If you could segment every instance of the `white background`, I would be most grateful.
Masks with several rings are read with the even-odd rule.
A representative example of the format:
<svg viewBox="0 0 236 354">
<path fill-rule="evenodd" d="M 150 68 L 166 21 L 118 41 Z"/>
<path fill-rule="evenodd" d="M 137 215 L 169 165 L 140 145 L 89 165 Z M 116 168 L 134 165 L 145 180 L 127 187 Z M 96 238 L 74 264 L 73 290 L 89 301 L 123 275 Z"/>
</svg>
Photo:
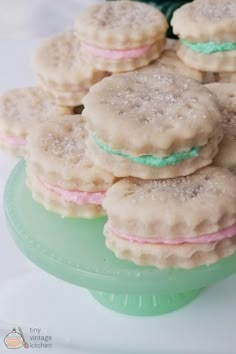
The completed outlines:
<svg viewBox="0 0 236 354">
<path fill-rule="evenodd" d="M 3 340 L 4 336 L 14 327 L 21 326 L 27 339 L 29 327 L 41 327 L 43 335 L 52 335 L 54 349 L 47 352 L 59 354 L 81 353 L 124 354 L 129 353 L 142 354 L 201 354 L 219 354 L 236 353 L 235 329 L 236 325 L 236 277 L 232 277 L 212 288 L 207 290 L 192 303 L 179 311 L 159 317 L 147 318 L 128 317 L 108 310 L 94 301 L 87 291 L 59 280 L 45 273 L 29 262 L 16 247 L 10 236 L 5 223 L 2 200 L 5 181 L 16 161 L 0 152 L 0 196 L 1 200 L 0 209 L 0 354 L 10 352 L 4 347 Z M 63 0 L 0 0 L 0 91 L 8 88 L 32 85 L 34 81 L 30 66 L 30 57 L 34 48 L 38 45 L 38 41 L 34 39 L 71 26 L 71 21 L 75 14 L 75 8 L 83 5 L 83 1 Z M 28 349 L 28 353 L 46 353 L 46 350 L 35 350 Z"/>
<path fill-rule="evenodd" d="M 83 8 L 92 4 L 99 2 L 99 0 L 0 0 L 0 38 L 5 38 L 30 39 L 38 37 L 47 36 L 53 33 L 70 29 L 73 27 L 73 22 L 76 15 Z"/>
</svg>

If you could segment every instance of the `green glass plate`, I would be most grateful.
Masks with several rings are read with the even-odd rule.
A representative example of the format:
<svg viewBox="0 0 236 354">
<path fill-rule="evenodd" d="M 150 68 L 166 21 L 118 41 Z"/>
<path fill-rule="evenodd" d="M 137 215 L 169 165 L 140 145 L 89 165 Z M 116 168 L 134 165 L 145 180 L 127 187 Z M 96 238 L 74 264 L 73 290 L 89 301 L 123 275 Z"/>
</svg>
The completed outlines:
<svg viewBox="0 0 236 354">
<path fill-rule="evenodd" d="M 25 184 L 25 164 L 22 160 L 15 168 L 9 178 L 5 190 L 5 212 L 12 235 L 20 249 L 30 260 L 41 268 L 57 277 L 66 281 L 89 289 L 94 297 L 101 303 L 117 311 L 134 315 L 154 315 L 169 312 L 181 307 L 196 297 L 203 288 L 207 287 L 236 272 L 236 254 L 213 265 L 200 267 L 190 270 L 173 269 L 161 270 L 151 267 L 142 267 L 126 261 L 119 260 L 105 246 L 103 234 L 103 228 L 106 218 L 101 218 L 90 220 L 81 219 L 63 218 L 46 210 L 32 199 L 31 194 Z"/>
</svg>

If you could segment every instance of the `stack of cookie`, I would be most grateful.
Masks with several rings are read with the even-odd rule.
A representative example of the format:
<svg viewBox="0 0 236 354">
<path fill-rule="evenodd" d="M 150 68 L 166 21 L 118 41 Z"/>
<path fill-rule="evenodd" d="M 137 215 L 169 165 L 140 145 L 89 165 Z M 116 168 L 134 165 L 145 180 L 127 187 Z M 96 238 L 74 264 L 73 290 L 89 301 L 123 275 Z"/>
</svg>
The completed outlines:
<svg viewBox="0 0 236 354">
<path fill-rule="evenodd" d="M 92 85 L 114 72 L 121 72 L 134 70 L 149 63 L 160 56 L 165 43 L 165 34 L 168 26 L 164 15 L 158 10 L 145 4 L 126 0 L 113 3 L 103 3 L 90 7 L 81 13 L 75 24 L 75 32 L 62 33 L 44 41 L 35 54 L 33 60 L 33 67 L 37 77 L 38 83 L 52 101 L 60 105 L 73 107 L 80 105 L 83 97 Z"/>
<path fill-rule="evenodd" d="M 84 53 L 89 63 L 99 70 L 107 70 L 112 73 L 131 71 L 146 65 L 160 56 L 165 44 L 165 38 L 168 25 L 166 18 L 159 10 L 151 6 L 138 2 L 123 0 L 124 1 L 109 2 L 96 5 L 82 12 L 75 23 L 75 28 L 76 34 L 80 41 Z"/>
<path fill-rule="evenodd" d="M 38 122 L 47 121 L 52 117 L 66 114 L 81 113 L 83 108 L 81 104 L 84 97 L 92 85 L 113 73 L 118 72 L 134 70 L 148 64 L 159 57 L 165 45 L 165 36 L 168 25 L 164 15 L 157 9 L 151 6 L 137 2 L 124 0 L 114 3 L 107 2 L 93 6 L 84 11 L 76 21 L 74 32 L 61 33 L 43 41 L 33 56 L 33 68 L 40 88 L 12 90 L 0 96 L 0 147 L 20 157 L 25 157 L 28 131 L 37 128 Z"/>
<path fill-rule="evenodd" d="M 39 129 L 39 125 L 43 122 L 49 121 L 49 125 L 51 120 L 57 116 L 59 125 L 61 116 L 79 113 L 74 108 L 81 104 L 81 99 L 88 91 L 90 86 L 104 78 L 108 73 L 104 71 L 98 71 L 92 66 L 88 64 L 81 53 L 81 48 L 80 43 L 76 36 L 72 33 L 62 33 L 44 41 L 42 45 L 36 51 L 33 58 L 33 66 L 40 87 L 16 89 L 3 93 L 0 97 L 0 147 L 20 157 L 25 157 L 27 150 L 27 137 L 31 130 Z"/>
<path fill-rule="evenodd" d="M 189 268 L 212 263 L 236 251 L 236 179 L 229 171 L 215 167 L 204 167 L 211 164 L 218 150 L 218 145 L 222 139 L 221 114 L 217 102 L 217 97 L 199 83 L 175 74 L 146 70 L 117 75 L 105 79 L 91 88 L 84 100 L 84 113 L 89 133 L 87 143 L 89 157 L 96 165 L 109 171 L 116 176 L 124 178 L 109 188 L 103 203 L 108 215 L 108 220 L 104 229 L 106 244 L 119 258 L 130 260 L 138 264 L 155 266 L 159 268 L 174 267 Z"/>
<path fill-rule="evenodd" d="M 61 33 L 43 42 L 34 54 L 33 61 L 33 66 L 40 87 L 54 104 L 73 108 L 81 104 L 83 98 L 92 85 L 114 72 L 133 70 L 147 64 L 160 55 L 165 43 L 165 35 L 167 24 L 165 17 L 156 9 L 147 5 L 130 1 L 121 1 L 117 3 L 105 3 L 94 6 L 83 12 L 75 23 L 76 33 Z M 104 214 L 101 204 L 107 189 L 111 186 L 115 179 L 114 175 L 102 168 L 96 167 L 87 156 L 85 147 L 86 133 L 83 117 L 79 115 L 69 116 L 59 120 L 56 114 L 54 119 L 32 131 L 29 140 L 27 163 L 27 182 L 32 191 L 33 197 L 47 209 L 58 213 L 63 216 L 88 218 L 100 216 Z M 129 27 L 132 20 L 132 29 Z"/>
<path fill-rule="evenodd" d="M 174 12 L 172 22 L 173 30 L 180 38 L 181 43 L 178 50 L 178 55 L 185 64 L 193 68 L 203 71 L 216 72 L 218 80 L 227 81 L 235 80 L 236 70 L 236 41 L 235 37 L 236 29 L 236 4 L 235 0 L 196 0 L 183 6 Z"/>
<path fill-rule="evenodd" d="M 67 217 L 95 218 L 108 213 L 108 220 L 104 229 L 106 244 L 119 258 L 127 259 L 139 264 L 156 266 L 160 268 L 173 267 L 190 268 L 215 262 L 236 252 L 236 178 L 231 172 L 219 167 L 208 167 L 213 163 L 234 170 L 236 166 L 234 157 L 226 161 L 224 154 L 228 154 L 226 146 L 232 149 L 234 137 L 235 113 L 235 87 L 231 84 L 214 84 L 203 87 L 203 71 L 231 71 L 234 63 L 234 49 L 229 44 L 234 27 L 226 30 L 226 22 L 234 16 L 234 7 L 231 0 L 222 0 L 223 14 L 217 22 L 220 4 L 218 0 L 207 0 L 202 8 L 203 0 L 198 0 L 177 11 L 173 20 L 174 28 L 183 40 L 177 55 L 174 48 L 165 48 L 166 19 L 158 10 L 148 5 L 132 1 L 123 0 L 115 2 L 106 2 L 93 6 L 81 14 L 75 24 L 75 32 L 61 33 L 43 42 L 34 54 L 33 65 L 40 88 L 17 89 L 9 92 L 0 98 L 0 140 L 3 147 L 26 156 L 27 168 L 27 183 L 32 192 L 33 198 L 49 210 Z M 204 30 L 203 21 L 213 10 L 213 25 L 207 22 Z M 75 106 L 85 104 L 83 115 L 75 114 Z M 201 53 L 209 50 L 208 45 L 214 51 L 207 54 Z"/>
</svg>

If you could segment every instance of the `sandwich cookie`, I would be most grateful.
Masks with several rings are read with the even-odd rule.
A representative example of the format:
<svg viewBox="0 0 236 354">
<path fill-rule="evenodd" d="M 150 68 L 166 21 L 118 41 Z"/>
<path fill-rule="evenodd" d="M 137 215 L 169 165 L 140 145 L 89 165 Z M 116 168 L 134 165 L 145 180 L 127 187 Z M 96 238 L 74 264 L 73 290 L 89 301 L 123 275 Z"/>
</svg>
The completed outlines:
<svg viewBox="0 0 236 354">
<path fill-rule="evenodd" d="M 168 27 L 167 21 L 164 15 L 157 9 L 152 6 L 138 2 L 133 1 L 121 0 L 122 1 L 104 2 L 100 3 L 82 11 L 75 23 L 75 30 L 78 37 L 81 42 L 81 46 L 90 64 L 98 69 L 113 72 L 120 72 L 131 71 L 146 65 L 160 56 L 165 44 L 165 34 Z"/>
<path fill-rule="evenodd" d="M 196 0 L 183 6 L 175 11 L 171 22 L 174 33 L 180 37 L 181 44 L 177 52 L 180 58 L 189 66 L 202 71 L 219 72 L 231 72 L 235 71 L 236 65 L 236 4 L 235 0 Z"/>
<path fill-rule="evenodd" d="M 64 217 L 73 217 L 92 218 L 104 215 L 104 211 L 101 205 L 107 189 L 112 185 L 114 178 L 111 174 L 95 166 L 86 156 L 85 141 L 87 135 L 84 118 L 80 115 L 74 115 L 65 117 L 60 120 L 60 124 L 57 124 L 57 119 L 42 125 L 31 133 L 29 137 L 29 151 L 27 159 L 27 183 L 32 192 L 33 198 L 40 203 L 47 209 L 57 213 Z"/>
<path fill-rule="evenodd" d="M 27 148 L 27 138 L 28 134 L 31 129 L 37 129 L 40 123 L 50 120 L 53 116 L 57 115 L 59 121 L 62 115 L 71 114 L 72 110 L 66 107 L 60 107 L 50 102 L 44 92 L 38 88 L 31 87 L 29 88 L 19 88 L 10 90 L 5 92 L 0 95 L 0 148 L 19 157 L 25 156 Z"/>
<path fill-rule="evenodd" d="M 220 113 L 215 96 L 198 82 L 181 76 L 162 72 L 156 73 L 137 72 L 114 75 L 93 86 L 88 94 L 84 99 L 85 108 L 83 112 L 89 132 L 89 138 L 87 144 L 89 156 L 97 165 L 109 171 L 118 177 L 132 176 L 145 179 L 168 178 L 187 175 L 211 163 L 218 150 L 218 145 L 223 135 L 220 123 Z"/>
<path fill-rule="evenodd" d="M 113 251 L 118 258 L 128 260 L 140 265 L 147 265 L 162 268 L 191 268 L 214 263 L 223 258 L 232 255 L 236 250 L 236 177 L 225 169 L 214 167 L 206 167 L 189 176 L 163 180 L 150 180 L 146 181 L 133 178 L 126 178 L 113 185 L 108 191 L 103 203 L 108 215 L 108 221 L 105 225 L 104 232 L 107 247 Z"/>
<path fill-rule="evenodd" d="M 33 68 L 39 84 L 53 102 L 63 106 L 79 106 L 83 97 L 88 91 L 91 86 L 109 74 L 104 71 L 99 71 L 94 68 L 94 66 L 89 64 L 86 60 L 81 49 L 81 44 L 77 37 L 71 32 L 64 32 L 56 35 L 48 39 L 44 40 L 33 56 Z"/>
</svg>

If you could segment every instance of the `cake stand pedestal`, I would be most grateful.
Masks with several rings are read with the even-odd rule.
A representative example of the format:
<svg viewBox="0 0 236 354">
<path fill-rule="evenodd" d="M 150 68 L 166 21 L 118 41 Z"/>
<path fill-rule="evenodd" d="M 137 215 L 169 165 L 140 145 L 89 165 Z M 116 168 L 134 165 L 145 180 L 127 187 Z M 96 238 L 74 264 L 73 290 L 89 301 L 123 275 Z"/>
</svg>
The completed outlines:
<svg viewBox="0 0 236 354">
<path fill-rule="evenodd" d="M 25 184 L 25 164 L 22 160 L 15 168 L 11 174 L 6 185 L 4 201 L 6 217 L 14 240 L 27 258 L 47 272 L 70 283 L 87 288 L 95 299 L 105 306 L 118 312 L 133 315 L 158 315 L 176 310 L 190 302 L 205 288 L 236 272 L 236 254 L 209 266 L 203 266 L 189 270 L 173 269 L 160 270 L 153 267 L 138 266 L 130 262 L 118 260 L 105 246 L 103 232 L 103 228 L 106 218 L 101 218 L 89 220 L 83 219 L 62 218 L 55 214 L 47 211 L 32 199 L 31 194 Z"/>
</svg>

